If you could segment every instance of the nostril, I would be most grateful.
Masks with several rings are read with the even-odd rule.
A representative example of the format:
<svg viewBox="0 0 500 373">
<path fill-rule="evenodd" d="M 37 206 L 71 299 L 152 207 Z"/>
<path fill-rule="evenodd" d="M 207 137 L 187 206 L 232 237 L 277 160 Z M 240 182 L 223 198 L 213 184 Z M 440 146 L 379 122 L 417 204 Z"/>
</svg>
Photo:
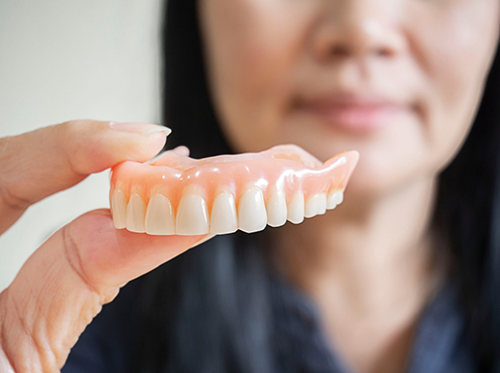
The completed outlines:
<svg viewBox="0 0 500 373">
<path fill-rule="evenodd" d="M 391 49 L 387 48 L 380 48 L 376 51 L 376 55 L 380 57 L 390 57 L 394 55 L 394 53 Z"/>
<path fill-rule="evenodd" d="M 329 53 L 328 54 L 330 58 L 346 58 L 358 53 L 354 50 L 345 45 L 334 45 L 329 48 Z M 362 52 L 360 49 L 360 53 L 365 54 L 371 54 L 375 56 L 380 57 L 386 58 L 394 56 L 395 52 L 392 48 L 386 47 L 376 47 L 369 51 L 370 48 L 364 49 Z"/>
<path fill-rule="evenodd" d="M 350 53 L 349 49 L 345 46 L 339 45 L 335 45 L 330 48 L 330 55 L 334 57 L 347 57 L 351 54 Z"/>
</svg>

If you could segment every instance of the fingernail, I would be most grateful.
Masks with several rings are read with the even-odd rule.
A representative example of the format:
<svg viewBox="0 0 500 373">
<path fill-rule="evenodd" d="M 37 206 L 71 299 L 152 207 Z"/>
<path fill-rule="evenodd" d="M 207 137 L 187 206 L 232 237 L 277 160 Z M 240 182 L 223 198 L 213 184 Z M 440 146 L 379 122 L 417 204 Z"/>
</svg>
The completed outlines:
<svg viewBox="0 0 500 373">
<path fill-rule="evenodd" d="M 156 133 L 160 132 L 164 132 L 167 136 L 171 133 L 171 129 L 167 127 L 154 124 L 144 123 L 124 123 L 110 122 L 109 124 L 111 128 L 120 131 L 124 132 L 137 133 L 146 136 Z"/>
</svg>

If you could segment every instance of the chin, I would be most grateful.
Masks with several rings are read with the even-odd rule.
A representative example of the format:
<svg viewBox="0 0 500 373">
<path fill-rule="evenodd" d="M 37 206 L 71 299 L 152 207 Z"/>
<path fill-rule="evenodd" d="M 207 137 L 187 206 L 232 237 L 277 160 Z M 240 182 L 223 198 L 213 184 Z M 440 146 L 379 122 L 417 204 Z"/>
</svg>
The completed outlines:
<svg viewBox="0 0 500 373">
<path fill-rule="evenodd" d="M 395 188 L 394 182 L 397 181 L 389 179 L 383 175 L 387 173 L 382 170 L 368 169 L 358 164 L 352 175 L 345 192 L 346 198 L 353 198 L 357 200 L 362 199 L 372 199 L 381 197 L 389 193 Z"/>
</svg>

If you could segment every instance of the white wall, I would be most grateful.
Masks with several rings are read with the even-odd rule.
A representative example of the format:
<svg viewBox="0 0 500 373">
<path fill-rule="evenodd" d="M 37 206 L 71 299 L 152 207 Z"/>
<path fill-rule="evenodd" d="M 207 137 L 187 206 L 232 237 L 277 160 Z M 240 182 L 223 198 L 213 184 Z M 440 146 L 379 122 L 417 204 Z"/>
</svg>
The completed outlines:
<svg viewBox="0 0 500 373">
<path fill-rule="evenodd" d="M 140 121 L 158 123 L 160 115 L 160 73 L 159 69 L 160 27 L 163 4 L 161 0 L 87 0 L 83 1 L 59 0 L 0 0 L 0 137 L 18 134 L 51 124 L 79 118 L 122 121 Z M 20 220 L 0 238 L 0 290 L 8 286 L 27 257 L 56 229 L 86 211 L 101 207 L 108 207 L 108 172 L 90 177 L 78 186 L 53 196 L 31 207 Z"/>
</svg>

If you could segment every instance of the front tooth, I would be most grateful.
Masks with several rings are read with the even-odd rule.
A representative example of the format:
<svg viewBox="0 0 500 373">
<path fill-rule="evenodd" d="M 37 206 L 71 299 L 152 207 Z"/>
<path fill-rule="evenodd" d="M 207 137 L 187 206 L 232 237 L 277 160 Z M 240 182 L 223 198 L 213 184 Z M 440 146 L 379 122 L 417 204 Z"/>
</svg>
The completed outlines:
<svg viewBox="0 0 500 373">
<path fill-rule="evenodd" d="M 114 225 L 117 229 L 121 229 L 126 228 L 126 224 L 127 218 L 126 219 L 127 202 L 126 197 L 120 189 L 115 189 L 112 194 L 111 203 L 112 214 Z"/>
<path fill-rule="evenodd" d="M 276 192 L 271 194 L 267 202 L 267 215 L 268 219 L 267 224 L 274 227 L 280 226 L 285 224 L 287 219 L 287 211 L 286 198 L 284 193 L 281 189 Z"/>
<path fill-rule="evenodd" d="M 338 204 L 342 203 L 343 199 L 343 192 L 339 190 L 340 191 L 332 191 L 328 194 L 327 201 L 327 209 L 334 209 Z"/>
<path fill-rule="evenodd" d="M 210 232 L 214 234 L 234 233 L 238 228 L 238 226 L 234 196 L 228 192 L 221 192 L 215 199 L 213 203 L 211 217 Z"/>
<path fill-rule="evenodd" d="M 239 229 L 245 232 L 249 233 L 262 230 L 266 227 L 267 221 L 267 216 L 265 204 L 262 191 L 256 187 L 252 187 L 244 192 L 239 201 L 238 212 L 238 221 Z"/>
<path fill-rule="evenodd" d="M 299 190 L 294 193 L 288 203 L 287 210 L 287 219 L 294 224 L 298 224 L 304 221 L 304 197 L 303 192 Z"/>
<path fill-rule="evenodd" d="M 167 198 L 161 194 L 155 194 L 150 198 L 146 212 L 145 223 L 145 229 L 148 234 L 155 235 L 171 235 L 175 234 L 175 220 L 173 208 L 168 198 Z"/>
<path fill-rule="evenodd" d="M 182 198 L 179 204 L 177 212 L 176 227 L 176 233 L 180 235 L 199 235 L 209 233 L 208 218 L 208 211 L 206 202 L 200 195 L 189 193 Z"/>
<path fill-rule="evenodd" d="M 309 218 L 324 212 L 323 210 L 327 211 L 326 210 L 326 195 L 322 193 L 319 193 L 314 195 L 306 201 L 305 206 L 305 214 L 304 214 L 306 218 Z"/>
<path fill-rule="evenodd" d="M 145 213 L 146 207 L 144 202 L 142 198 L 138 194 L 134 193 L 130 197 L 127 207 L 126 214 L 127 229 L 132 232 L 141 233 L 145 233 Z"/>
</svg>

